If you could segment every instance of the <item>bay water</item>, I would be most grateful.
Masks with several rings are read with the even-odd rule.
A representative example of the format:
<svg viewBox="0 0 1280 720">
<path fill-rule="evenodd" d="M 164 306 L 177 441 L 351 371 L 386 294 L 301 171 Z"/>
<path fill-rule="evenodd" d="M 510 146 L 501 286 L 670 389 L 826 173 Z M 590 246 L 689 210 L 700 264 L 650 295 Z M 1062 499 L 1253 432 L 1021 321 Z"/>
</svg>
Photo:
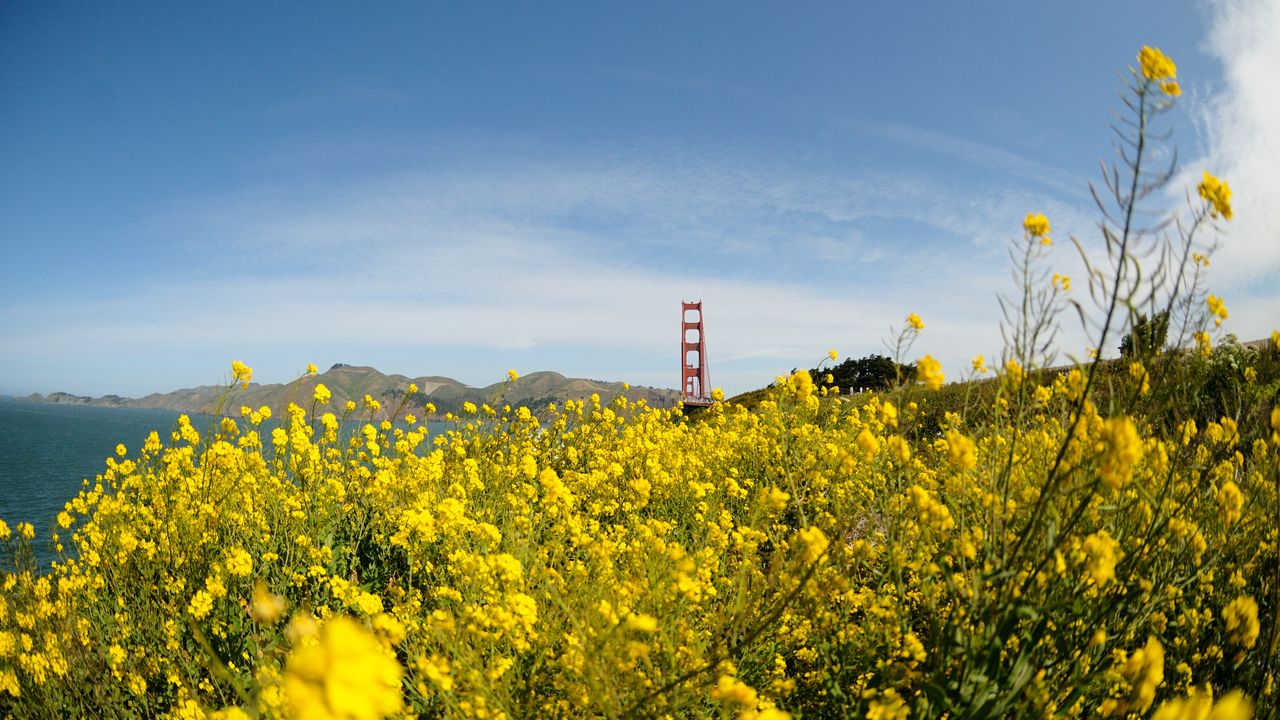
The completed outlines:
<svg viewBox="0 0 1280 720">
<path fill-rule="evenodd" d="M 124 444 L 131 456 L 135 455 L 150 431 L 158 431 L 163 438 L 175 425 L 179 413 L 162 410 L 16 402 L 11 398 L 0 398 L 0 516 L 16 534 L 16 523 L 29 521 L 36 529 L 35 552 L 42 567 L 53 557 L 48 541 L 55 517 L 80 490 L 84 479 L 92 480 L 104 471 L 106 457 L 114 455 L 116 444 Z"/>
</svg>

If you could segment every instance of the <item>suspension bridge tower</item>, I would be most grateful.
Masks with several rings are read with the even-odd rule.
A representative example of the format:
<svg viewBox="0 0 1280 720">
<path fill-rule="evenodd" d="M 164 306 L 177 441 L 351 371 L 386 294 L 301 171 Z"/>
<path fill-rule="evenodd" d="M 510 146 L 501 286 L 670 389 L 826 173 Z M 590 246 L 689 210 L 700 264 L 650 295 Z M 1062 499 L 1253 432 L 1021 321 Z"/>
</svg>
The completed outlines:
<svg viewBox="0 0 1280 720">
<path fill-rule="evenodd" d="M 681 398 L 684 406 L 705 407 L 712 405 L 702 307 L 702 302 L 682 302 L 681 319 Z"/>
</svg>

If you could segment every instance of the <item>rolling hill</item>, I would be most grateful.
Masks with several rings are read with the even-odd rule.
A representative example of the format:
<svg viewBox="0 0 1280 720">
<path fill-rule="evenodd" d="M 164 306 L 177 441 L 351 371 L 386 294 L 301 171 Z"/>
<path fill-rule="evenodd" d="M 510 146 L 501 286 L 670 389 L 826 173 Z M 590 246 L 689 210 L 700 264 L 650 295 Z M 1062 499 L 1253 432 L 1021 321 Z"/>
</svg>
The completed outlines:
<svg viewBox="0 0 1280 720">
<path fill-rule="evenodd" d="M 499 403 L 540 408 L 549 403 L 586 399 L 597 393 L 604 402 L 621 393 L 633 401 L 643 399 L 653 407 L 670 407 L 678 400 L 678 392 L 671 389 L 635 386 L 624 390 L 624 383 L 572 378 L 550 371 L 531 372 L 510 383 L 499 382 L 477 389 L 450 378 L 437 376 L 408 377 L 397 374 L 385 374 L 372 367 L 347 365 L 339 363 L 318 375 L 286 384 L 250 384 L 247 389 L 233 388 L 224 401 L 223 414 L 234 414 L 241 405 L 257 408 L 264 405 L 281 412 L 291 401 L 308 408 L 316 385 L 322 383 L 331 391 L 330 407 L 341 408 L 347 400 L 360 401 L 367 393 L 382 404 L 384 414 L 398 405 L 412 382 L 419 390 L 405 405 L 421 415 L 426 402 L 435 405 L 437 416 L 460 411 L 466 402 L 495 404 Z M 225 389 L 221 386 L 201 386 L 164 393 L 155 393 L 139 398 L 129 398 L 116 395 L 93 397 L 57 392 L 46 395 L 35 394 L 15 399 L 21 402 L 32 402 L 163 409 L 181 412 L 211 414 L 217 411 Z"/>
</svg>

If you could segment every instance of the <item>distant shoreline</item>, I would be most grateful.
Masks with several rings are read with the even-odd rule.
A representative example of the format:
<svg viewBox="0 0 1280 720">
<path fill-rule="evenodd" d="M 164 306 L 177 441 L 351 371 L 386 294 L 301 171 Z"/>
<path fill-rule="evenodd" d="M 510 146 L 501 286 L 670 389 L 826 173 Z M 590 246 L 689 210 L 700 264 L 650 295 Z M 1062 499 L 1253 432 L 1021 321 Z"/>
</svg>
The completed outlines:
<svg viewBox="0 0 1280 720">
<path fill-rule="evenodd" d="M 620 395 L 656 407 L 673 407 L 680 396 L 676 390 L 568 377 L 552 371 L 531 372 L 515 381 L 500 382 L 479 388 L 471 387 L 451 378 L 432 376 L 413 378 L 400 375 L 387 375 L 371 367 L 338 363 L 323 373 L 282 384 L 251 384 L 247 387 L 203 386 L 132 398 L 111 394 L 96 397 L 59 391 L 6 397 L 18 403 L 161 410 L 204 415 L 224 414 L 237 415 L 242 406 L 283 411 L 291 402 L 307 408 L 312 406 L 316 385 L 323 384 L 328 390 L 331 398 L 328 404 L 315 406 L 339 413 L 349 400 L 363 406 L 366 395 L 380 406 L 374 417 L 387 417 L 399 407 L 404 412 L 439 420 L 449 413 L 462 414 L 466 405 L 506 405 L 542 408 L 549 404 L 589 400 L 594 394 L 603 404 Z"/>
</svg>

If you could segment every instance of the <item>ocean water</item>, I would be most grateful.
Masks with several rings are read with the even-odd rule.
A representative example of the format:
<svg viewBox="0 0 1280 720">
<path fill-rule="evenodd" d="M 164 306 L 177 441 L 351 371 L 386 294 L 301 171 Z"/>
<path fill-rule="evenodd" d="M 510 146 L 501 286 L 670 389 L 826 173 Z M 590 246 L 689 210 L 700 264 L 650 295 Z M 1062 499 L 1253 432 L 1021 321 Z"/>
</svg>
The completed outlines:
<svg viewBox="0 0 1280 720">
<path fill-rule="evenodd" d="M 66 502 L 78 493 L 85 479 L 91 480 L 104 470 L 106 457 L 114 455 L 116 444 L 123 443 L 133 456 L 153 429 L 165 436 L 174 426 L 179 414 L 171 411 L 15 402 L 10 398 L 0 398 L 0 516 L 12 529 L 18 522 L 31 522 L 36 528 L 36 553 L 43 566 L 53 557 L 47 540 L 55 518 Z"/>
</svg>

